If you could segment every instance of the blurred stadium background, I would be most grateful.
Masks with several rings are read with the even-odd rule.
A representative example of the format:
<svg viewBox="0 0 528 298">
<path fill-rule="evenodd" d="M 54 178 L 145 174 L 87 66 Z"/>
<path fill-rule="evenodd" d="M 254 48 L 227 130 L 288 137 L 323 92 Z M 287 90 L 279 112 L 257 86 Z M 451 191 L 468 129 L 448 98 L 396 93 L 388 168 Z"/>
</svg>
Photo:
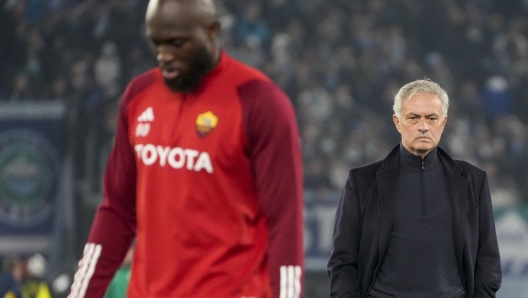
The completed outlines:
<svg viewBox="0 0 528 298">
<path fill-rule="evenodd" d="M 295 106 L 301 133 L 305 172 L 306 279 L 305 297 L 326 297 L 328 288 L 325 267 L 330 252 L 333 218 L 338 197 L 348 169 L 383 157 L 399 140 L 391 120 L 391 98 L 402 84 L 427 76 L 449 91 L 451 99 L 450 118 L 440 144 L 456 157 L 468 160 L 487 171 L 490 181 L 503 266 L 504 284 L 497 297 L 528 298 L 528 0 L 446 0 L 430 1 L 408 0 L 248 0 L 218 0 L 223 32 L 221 38 L 224 49 L 231 55 L 264 71 L 287 92 Z M 58 287 L 56 296 L 61 298 L 60 287 L 67 284 L 80 256 L 97 205 L 101 200 L 101 177 L 112 141 L 120 95 L 132 77 L 156 64 L 143 35 L 143 19 L 147 0 L 0 0 L 0 256 L 16 252 L 23 258 L 41 252 L 48 260 L 44 278 Z"/>
</svg>

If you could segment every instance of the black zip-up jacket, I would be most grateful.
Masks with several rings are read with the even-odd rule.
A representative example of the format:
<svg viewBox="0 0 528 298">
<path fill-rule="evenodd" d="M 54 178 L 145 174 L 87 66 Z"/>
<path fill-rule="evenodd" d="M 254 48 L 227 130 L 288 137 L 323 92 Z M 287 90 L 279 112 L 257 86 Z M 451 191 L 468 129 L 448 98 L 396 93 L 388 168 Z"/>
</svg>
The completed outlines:
<svg viewBox="0 0 528 298">
<path fill-rule="evenodd" d="M 382 261 L 387 251 L 391 235 L 399 173 L 400 148 L 398 144 L 385 159 L 363 166 L 351 169 L 338 206 L 335 221 L 332 252 L 328 264 L 328 272 L 330 280 L 330 298 L 367 297 L 374 282 Z M 454 160 L 438 146 L 438 153 L 444 172 L 450 198 L 452 200 L 456 258 L 462 277 L 467 298 L 495 297 L 495 293 L 500 287 L 502 275 L 490 193 L 486 173 L 465 161 Z"/>
</svg>

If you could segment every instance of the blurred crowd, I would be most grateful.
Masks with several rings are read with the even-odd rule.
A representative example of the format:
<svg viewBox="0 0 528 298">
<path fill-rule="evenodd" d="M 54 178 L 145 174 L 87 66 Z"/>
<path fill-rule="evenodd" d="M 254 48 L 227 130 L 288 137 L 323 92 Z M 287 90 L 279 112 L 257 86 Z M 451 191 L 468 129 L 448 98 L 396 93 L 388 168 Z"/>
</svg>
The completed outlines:
<svg viewBox="0 0 528 298">
<path fill-rule="evenodd" d="M 286 91 L 295 106 L 301 134 L 308 204 L 335 196 L 342 188 L 349 168 L 383 158 L 400 139 L 392 123 L 392 100 L 398 89 L 407 82 L 428 77 L 448 90 L 451 100 L 448 122 L 440 145 L 454 156 L 468 160 L 487 171 L 495 207 L 528 204 L 528 112 L 528 0 L 446 0 L 430 1 L 408 0 L 217 0 L 223 29 L 221 42 L 227 53 L 265 72 Z M 61 101 L 68 105 L 68 145 L 74 161 L 75 193 L 81 197 L 98 197 L 101 191 L 101 177 L 112 142 L 120 97 L 131 78 L 157 64 L 144 37 L 144 14 L 147 0 L 0 0 L 0 102 Z M 21 288 L 34 289 L 30 282 L 41 279 L 42 266 L 30 266 L 30 260 L 4 257 L 4 272 L 11 272 Z M 69 273 L 60 275 L 50 283 L 49 289 L 54 297 L 65 296 L 71 277 Z M 78 216 L 91 220 L 91 215 L 79 211 Z M 316 282 L 307 283 L 307 292 Z"/>
<path fill-rule="evenodd" d="M 54 297 L 56 298 L 65 297 L 68 284 L 63 282 L 59 277 L 51 287 L 44 278 L 47 262 L 44 256 L 40 254 L 34 254 L 27 258 L 23 258 L 15 253 L 5 255 L 2 259 L 2 268 L 0 272 L 0 297 L 7 298 L 49 298 Z"/>
<path fill-rule="evenodd" d="M 306 189 L 317 192 L 336 192 L 342 188 L 349 168 L 382 158 L 400 139 L 392 123 L 392 100 L 399 87 L 412 80 L 428 77 L 448 90 L 451 100 L 449 120 L 440 145 L 453 155 L 468 160 L 487 171 L 495 206 L 528 203 L 528 192 L 524 191 L 528 179 L 528 0 L 448 0 L 430 1 L 408 0 L 250 0 L 246 1 L 218 0 L 223 31 L 221 41 L 227 53 L 264 71 L 287 92 L 296 109 L 303 148 Z M 0 101 L 64 100 L 69 104 L 70 148 L 76 154 L 75 175 L 79 187 L 88 192 L 100 191 L 101 174 L 112 140 L 117 108 L 122 92 L 132 77 L 154 66 L 155 62 L 144 36 L 143 24 L 146 0 L 3 0 L 0 15 Z"/>
</svg>

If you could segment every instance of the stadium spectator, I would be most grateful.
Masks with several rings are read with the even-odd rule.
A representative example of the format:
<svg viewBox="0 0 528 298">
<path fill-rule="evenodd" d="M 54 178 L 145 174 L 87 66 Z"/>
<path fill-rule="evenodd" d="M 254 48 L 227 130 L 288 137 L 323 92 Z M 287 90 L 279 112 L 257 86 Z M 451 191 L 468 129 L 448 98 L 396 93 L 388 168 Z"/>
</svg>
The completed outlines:
<svg viewBox="0 0 528 298">
<path fill-rule="evenodd" d="M 2 261 L 2 269 L 0 272 L 0 297 L 9 298 L 22 298 L 22 288 L 21 284 L 24 271 L 23 264 L 21 259 L 16 253 L 12 253 L 5 256 Z"/>
<path fill-rule="evenodd" d="M 52 296 L 48 283 L 45 279 L 45 273 L 47 265 L 47 261 L 43 255 L 37 253 L 31 256 L 27 261 L 27 276 L 24 277 L 22 286 L 22 290 L 23 298 L 51 298 Z"/>
</svg>

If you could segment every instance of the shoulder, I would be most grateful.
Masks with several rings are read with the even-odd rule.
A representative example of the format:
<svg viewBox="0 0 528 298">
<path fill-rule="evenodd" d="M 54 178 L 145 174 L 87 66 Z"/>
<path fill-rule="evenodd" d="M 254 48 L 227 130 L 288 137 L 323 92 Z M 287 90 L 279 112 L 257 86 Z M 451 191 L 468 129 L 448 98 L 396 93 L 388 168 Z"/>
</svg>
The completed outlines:
<svg viewBox="0 0 528 298">
<path fill-rule="evenodd" d="M 377 172 L 382 166 L 382 160 L 378 160 L 373 162 L 359 166 L 355 167 L 350 170 L 350 172 L 358 173 L 362 173 Z"/>
<path fill-rule="evenodd" d="M 399 166 L 399 156 L 400 144 L 396 144 L 392 149 L 387 155 L 387 156 L 382 159 L 377 160 L 355 168 L 351 169 L 350 173 L 354 173 L 356 175 L 365 175 L 370 174 L 375 176 L 378 171 L 390 169 Z"/>
<path fill-rule="evenodd" d="M 377 172 L 383 167 L 383 160 L 378 160 L 367 164 L 352 168 L 349 171 L 349 177 L 353 177 L 353 179 L 359 182 L 362 181 L 366 183 L 370 182 L 368 181 L 372 181 L 377 178 L 376 177 Z"/>
<path fill-rule="evenodd" d="M 122 104 L 126 105 L 135 97 L 139 94 L 145 90 L 150 86 L 160 80 L 162 78 L 158 74 L 158 68 L 153 68 L 133 78 L 128 85 L 124 93 L 123 98 Z"/>
<path fill-rule="evenodd" d="M 227 69 L 230 75 L 242 82 L 254 80 L 259 80 L 271 82 L 270 78 L 264 73 L 260 70 L 256 68 L 242 62 L 226 54 L 223 56 L 228 60 L 229 66 Z"/>
<path fill-rule="evenodd" d="M 464 177 L 476 182 L 478 181 L 482 181 L 485 175 L 486 177 L 486 173 L 485 171 L 470 163 L 466 161 L 462 160 L 455 159 L 454 162 L 459 166 L 462 171 L 461 175 Z"/>
<path fill-rule="evenodd" d="M 272 104 L 275 102 L 282 102 L 289 98 L 287 96 L 279 87 L 269 80 L 263 80 L 258 78 L 254 78 L 240 83 L 237 87 L 237 92 L 241 100 L 264 100 L 268 104 Z"/>
<path fill-rule="evenodd" d="M 289 114 L 293 114 L 293 106 L 289 98 L 281 88 L 277 85 L 266 75 L 261 71 L 232 58 L 228 57 L 229 61 L 229 66 L 226 70 L 225 75 L 235 83 L 236 93 L 243 107 L 244 111 L 250 114 L 256 113 L 269 116 L 278 116 L 285 113 Z"/>
<path fill-rule="evenodd" d="M 231 57 L 226 54 L 225 56 L 229 61 L 226 71 L 226 75 L 232 80 L 236 81 L 237 91 L 240 94 L 250 93 L 252 94 L 251 98 L 259 97 L 267 97 L 271 96 L 278 97 L 284 97 L 286 96 L 280 88 L 263 72 L 253 67 Z"/>
<path fill-rule="evenodd" d="M 483 173 L 484 171 L 471 163 L 463 160 L 455 159 L 454 158 L 454 162 L 462 169 L 462 172 L 468 172 Z"/>
<path fill-rule="evenodd" d="M 449 154 L 447 154 L 443 149 L 439 148 L 440 157 L 444 162 L 444 167 L 448 167 L 450 172 L 459 173 L 463 177 L 468 179 L 472 182 L 481 182 L 486 175 L 485 171 L 470 163 L 464 160 L 456 159 L 452 159 Z M 446 170 L 446 168 L 443 169 Z"/>
</svg>

